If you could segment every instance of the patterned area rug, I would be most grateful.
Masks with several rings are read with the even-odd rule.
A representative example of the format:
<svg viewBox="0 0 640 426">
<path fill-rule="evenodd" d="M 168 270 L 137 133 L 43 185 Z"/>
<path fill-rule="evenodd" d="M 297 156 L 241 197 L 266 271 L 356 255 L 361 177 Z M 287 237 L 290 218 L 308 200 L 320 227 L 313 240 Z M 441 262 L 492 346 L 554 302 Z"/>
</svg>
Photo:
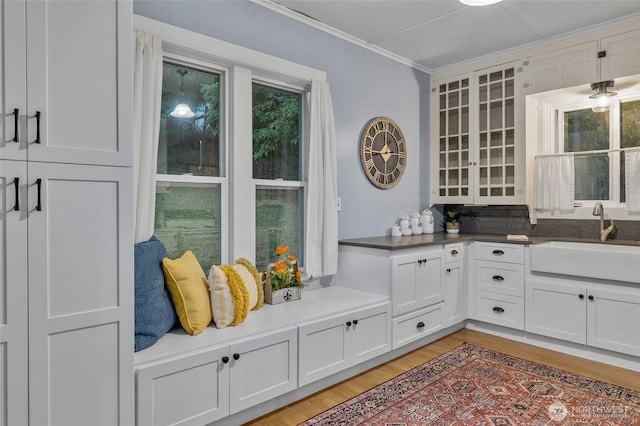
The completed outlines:
<svg viewBox="0 0 640 426">
<path fill-rule="evenodd" d="M 355 397 L 312 418 L 300 425 L 367 425 L 371 426 L 448 425 L 472 425 L 476 426 L 513 425 L 539 426 L 546 425 L 580 426 L 587 425 L 640 425 L 640 392 L 595 380 L 465 343 L 453 350 Z"/>
</svg>

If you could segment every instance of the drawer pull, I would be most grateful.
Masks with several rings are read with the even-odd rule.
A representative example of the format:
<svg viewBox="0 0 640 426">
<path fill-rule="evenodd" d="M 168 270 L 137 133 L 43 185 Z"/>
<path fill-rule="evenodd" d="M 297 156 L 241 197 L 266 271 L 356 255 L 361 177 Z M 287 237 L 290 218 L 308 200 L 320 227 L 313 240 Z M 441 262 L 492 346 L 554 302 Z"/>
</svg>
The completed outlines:
<svg viewBox="0 0 640 426">
<path fill-rule="evenodd" d="M 229 361 L 229 357 L 227 356 L 223 356 L 221 360 L 223 364 L 227 364 Z"/>
<path fill-rule="evenodd" d="M 500 250 L 496 250 L 498 249 L 492 251 L 493 255 L 497 256 L 501 256 L 504 255 L 504 251 Z"/>
<path fill-rule="evenodd" d="M 493 307 L 493 311 L 497 313 L 504 313 L 504 309 L 500 307 Z"/>
<path fill-rule="evenodd" d="M 424 321 L 423 323 L 422 321 L 418 323 L 417 326 L 418 329 L 425 327 Z"/>
<path fill-rule="evenodd" d="M 495 275 L 491 278 L 495 281 L 500 282 L 504 281 L 504 278 L 502 276 L 498 275 Z"/>
</svg>

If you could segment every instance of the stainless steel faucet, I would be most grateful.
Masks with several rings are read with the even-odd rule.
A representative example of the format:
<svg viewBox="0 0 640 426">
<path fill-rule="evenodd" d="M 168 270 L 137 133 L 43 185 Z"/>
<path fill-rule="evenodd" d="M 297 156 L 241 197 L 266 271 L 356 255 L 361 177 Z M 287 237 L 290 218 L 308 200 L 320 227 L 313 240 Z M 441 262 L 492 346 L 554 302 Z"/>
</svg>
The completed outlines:
<svg viewBox="0 0 640 426">
<path fill-rule="evenodd" d="M 600 216 L 599 225 L 600 223 L 600 228 L 599 241 L 603 242 L 607 241 L 608 237 L 612 233 L 616 230 L 613 219 L 610 220 L 610 224 L 606 229 L 604 226 L 604 209 L 602 203 L 598 201 L 595 205 L 592 214 L 595 216 Z"/>
</svg>

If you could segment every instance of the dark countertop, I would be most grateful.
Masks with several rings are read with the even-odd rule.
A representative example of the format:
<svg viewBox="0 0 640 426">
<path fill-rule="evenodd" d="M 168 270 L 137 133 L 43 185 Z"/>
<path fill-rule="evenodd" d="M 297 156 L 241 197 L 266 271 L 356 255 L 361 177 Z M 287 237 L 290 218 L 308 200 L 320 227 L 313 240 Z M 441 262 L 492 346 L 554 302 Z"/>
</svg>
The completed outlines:
<svg viewBox="0 0 640 426">
<path fill-rule="evenodd" d="M 540 237 L 528 237 L 527 241 L 508 239 L 506 234 L 478 234 L 474 233 L 454 234 L 449 234 L 441 233 L 413 235 L 399 237 L 385 236 L 360 238 L 339 240 L 340 245 L 361 247 L 390 250 L 402 249 L 441 244 L 448 244 L 457 242 L 474 241 L 519 244 L 537 244 L 551 240 L 560 241 L 590 243 L 613 245 L 619 245 L 640 246 L 640 241 L 624 240 L 610 240 L 604 243 L 600 243 L 596 239 Z"/>
</svg>

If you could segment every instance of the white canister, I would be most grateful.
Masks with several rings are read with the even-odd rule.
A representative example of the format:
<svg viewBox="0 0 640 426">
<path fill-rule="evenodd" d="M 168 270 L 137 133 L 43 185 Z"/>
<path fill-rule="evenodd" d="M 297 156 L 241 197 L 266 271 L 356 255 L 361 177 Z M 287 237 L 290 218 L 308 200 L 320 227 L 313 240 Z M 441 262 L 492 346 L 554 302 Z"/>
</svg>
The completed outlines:
<svg viewBox="0 0 640 426">
<path fill-rule="evenodd" d="M 411 220 L 412 234 L 422 234 L 423 230 L 422 226 L 421 217 L 420 213 L 414 211 L 411 215 Z"/>
<path fill-rule="evenodd" d="M 391 231 L 391 236 L 398 237 L 398 236 L 402 236 L 402 232 L 399 225 L 397 224 L 396 224 L 392 226 Z"/>
<path fill-rule="evenodd" d="M 400 221 L 400 227 L 402 236 L 403 235 L 412 235 L 411 225 L 409 216 L 408 215 L 404 215 Z"/>
<path fill-rule="evenodd" d="M 422 233 L 426 234 L 430 234 L 434 233 L 434 220 L 432 212 L 428 209 L 426 209 L 422 211 Z"/>
</svg>

